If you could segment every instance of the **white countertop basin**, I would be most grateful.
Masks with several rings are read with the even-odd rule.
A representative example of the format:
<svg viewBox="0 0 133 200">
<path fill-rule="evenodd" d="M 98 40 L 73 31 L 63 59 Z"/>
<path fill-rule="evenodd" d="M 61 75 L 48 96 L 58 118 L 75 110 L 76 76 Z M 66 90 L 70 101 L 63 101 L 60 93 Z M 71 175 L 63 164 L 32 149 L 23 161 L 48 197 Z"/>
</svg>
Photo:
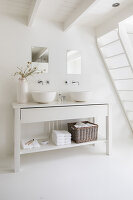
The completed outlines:
<svg viewBox="0 0 133 200">
<path fill-rule="evenodd" d="M 46 91 L 48 92 L 44 91 L 46 92 L 42 91 L 35 91 L 31 93 L 32 95 L 32 99 L 33 97 L 34 102 L 39 103 L 50 103 L 54 101 L 56 97 L 56 92 L 52 91 Z"/>
<path fill-rule="evenodd" d="M 86 102 L 90 100 L 91 98 L 91 92 L 89 91 L 82 91 L 78 92 L 70 92 L 70 97 L 72 101 L 81 102 Z"/>
</svg>

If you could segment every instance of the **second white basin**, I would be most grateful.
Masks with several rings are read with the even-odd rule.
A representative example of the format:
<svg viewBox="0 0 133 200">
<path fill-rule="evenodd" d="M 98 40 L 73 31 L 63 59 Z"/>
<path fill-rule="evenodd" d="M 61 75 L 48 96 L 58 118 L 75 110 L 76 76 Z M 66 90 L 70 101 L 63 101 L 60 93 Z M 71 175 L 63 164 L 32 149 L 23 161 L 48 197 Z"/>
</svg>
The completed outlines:
<svg viewBox="0 0 133 200">
<path fill-rule="evenodd" d="M 46 92 L 42 91 L 44 92 L 40 91 L 35 91 L 33 92 L 32 93 L 32 97 L 35 102 L 40 103 L 49 103 L 55 100 L 56 94 L 56 92 L 51 91 L 53 92 L 50 91 Z"/>
<path fill-rule="evenodd" d="M 90 98 L 91 100 L 91 92 L 89 91 L 81 91 L 79 92 L 70 92 L 70 97 L 72 101 L 83 102 L 85 102 L 89 100 Z"/>
</svg>

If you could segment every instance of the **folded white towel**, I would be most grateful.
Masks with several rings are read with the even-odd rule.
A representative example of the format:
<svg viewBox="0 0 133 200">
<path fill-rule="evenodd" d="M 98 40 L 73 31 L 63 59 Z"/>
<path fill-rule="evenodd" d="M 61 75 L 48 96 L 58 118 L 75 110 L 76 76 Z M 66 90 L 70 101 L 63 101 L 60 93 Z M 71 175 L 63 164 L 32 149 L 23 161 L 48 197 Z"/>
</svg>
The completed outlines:
<svg viewBox="0 0 133 200">
<path fill-rule="evenodd" d="M 85 123 L 79 122 L 78 122 L 74 125 L 76 128 L 87 127 L 88 127 Z"/>
<path fill-rule="evenodd" d="M 27 140 L 23 139 L 21 143 L 21 144 L 23 148 L 23 149 L 27 149 L 36 148 L 40 147 L 40 145 L 36 139 L 34 139 L 34 141 L 29 144 L 30 141 L 32 141 L 32 138 L 31 140 Z"/>
<path fill-rule="evenodd" d="M 67 132 L 69 131 L 63 130 L 54 130 L 53 129 L 52 134 L 54 134 L 61 137 L 71 137 L 71 133 Z"/>
<path fill-rule="evenodd" d="M 56 146 L 62 146 L 72 144 L 70 143 L 66 143 L 68 144 L 64 143 L 55 143 Z"/>
<path fill-rule="evenodd" d="M 96 126 L 94 124 L 86 123 L 87 127 L 89 127 Z"/>
<path fill-rule="evenodd" d="M 71 141 L 71 138 L 66 138 L 64 139 L 60 138 L 62 139 L 58 138 L 57 138 L 53 136 L 52 139 L 53 140 L 57 142 L 62 142 L 66 143 Z"/>
<path fill-rule="evenodd" d="M 77 128 L 85 127 L 89 127 L 96 126 L 90 123 L 87 123 L 77 122 L 74 126 Z"/>
<path fill-rule="evenodd" d="M 53 141 L 54 144 L 58 146 L 61 146 L 71 144 L 71 141 L 67 142 L 59 142 Z"/>
</svg>

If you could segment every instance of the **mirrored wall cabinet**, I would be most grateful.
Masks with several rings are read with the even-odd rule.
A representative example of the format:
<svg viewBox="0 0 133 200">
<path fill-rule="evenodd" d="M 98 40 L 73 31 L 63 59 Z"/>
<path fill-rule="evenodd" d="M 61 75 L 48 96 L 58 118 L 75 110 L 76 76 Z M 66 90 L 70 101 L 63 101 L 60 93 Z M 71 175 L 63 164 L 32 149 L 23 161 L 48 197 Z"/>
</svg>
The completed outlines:
<svg viewBox="0 0 133 200">
<path fill-rule="evenodd" d="M 49 55 L 48 48 L 46 47 L 35 47 L 35 46 L 31 48 L 31 59 L 33 66 L 39 67 L 37 68 L 40 70 L 44 70 L 45 68 L 45 73 L 48 73 L 49 57 Z"/>
<path fill-rule="evenodd" d="M 67 50 L 67 74 L 81 74 L 81 52 L 77 50 Z"/>
</svg>

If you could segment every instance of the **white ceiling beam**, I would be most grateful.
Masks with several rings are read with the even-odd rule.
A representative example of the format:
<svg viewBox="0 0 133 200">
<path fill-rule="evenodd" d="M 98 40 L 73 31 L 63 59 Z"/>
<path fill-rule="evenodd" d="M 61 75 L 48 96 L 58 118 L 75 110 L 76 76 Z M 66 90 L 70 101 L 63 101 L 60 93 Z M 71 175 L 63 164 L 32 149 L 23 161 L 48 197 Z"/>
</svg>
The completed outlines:
<svg viewBox="0 0 133 200">
<path fill-rule="evenodd" d="M 83 16 L 89 9 L 89 7 L 97 0 L 87 0 L 85 1 L 78 6 L 77 8 L 69 17 L 64 23 L 64 31 L 66 31 L 70 28 L 76 23 L 80 20 L 81 16 L 82 18 Z"/>
<path fill-rule="evenodd" d="M 32 26 L 33 23 L 37 15 L 37 12 L 39 7 L 42 0 L 34 0 L 30 13 L 28 19 L 28 26 Z"/>
</svg>

